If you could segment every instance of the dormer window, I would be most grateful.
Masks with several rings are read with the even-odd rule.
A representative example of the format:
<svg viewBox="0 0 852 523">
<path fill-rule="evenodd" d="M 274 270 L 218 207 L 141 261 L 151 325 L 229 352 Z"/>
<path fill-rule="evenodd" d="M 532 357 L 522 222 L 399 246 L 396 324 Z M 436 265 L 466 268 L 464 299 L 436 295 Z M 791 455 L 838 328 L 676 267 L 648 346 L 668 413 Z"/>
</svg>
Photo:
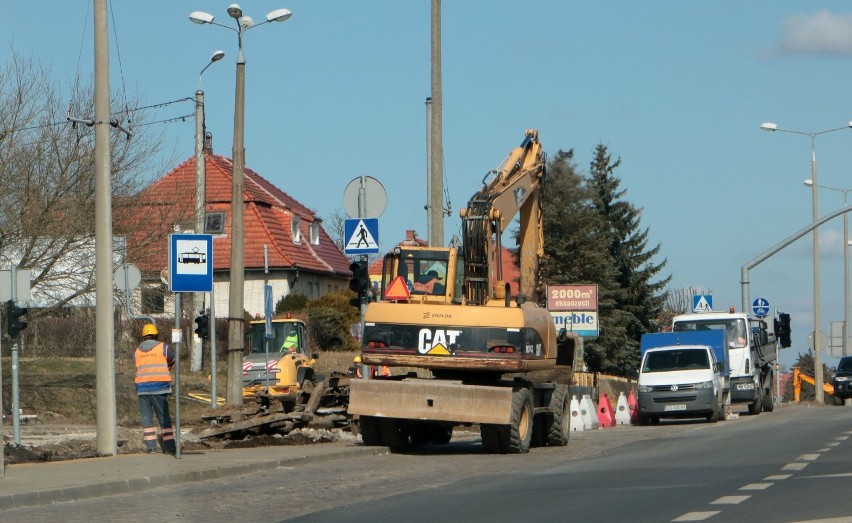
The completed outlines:
<svg viewBox="0 0 852 523">
<path fill-rule="evenodd" d="M 298 216 L 293 216 L 291 220 L 291 231 L 292 239 L 294 244 L 301 244 L 300 219 Z"/>
<path fill-rule="evenodd" d="M 310 228 L 310 241 L 312 245 L 319 245 L 319 241 L 320 237 L 319 230 L 320 227 L 318 222 L 312 222 Z"/>
</svg>

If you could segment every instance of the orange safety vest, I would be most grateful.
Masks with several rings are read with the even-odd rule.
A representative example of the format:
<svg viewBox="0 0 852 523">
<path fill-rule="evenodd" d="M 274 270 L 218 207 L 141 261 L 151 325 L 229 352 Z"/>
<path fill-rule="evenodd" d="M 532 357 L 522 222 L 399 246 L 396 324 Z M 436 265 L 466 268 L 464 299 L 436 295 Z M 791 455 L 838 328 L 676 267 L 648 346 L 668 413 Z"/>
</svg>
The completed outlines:
<svg viewBox="0 0 852 523">
<path fill-rule="evenodd" d="M 162 342 L 148 351 L 143 351 L 137 348 L 134 357 L 136 368 L 136 372 L 135 383 L 160 382 L 171 382 L 171 378 L 166 353 L 166 345 Z"/>
</svg>

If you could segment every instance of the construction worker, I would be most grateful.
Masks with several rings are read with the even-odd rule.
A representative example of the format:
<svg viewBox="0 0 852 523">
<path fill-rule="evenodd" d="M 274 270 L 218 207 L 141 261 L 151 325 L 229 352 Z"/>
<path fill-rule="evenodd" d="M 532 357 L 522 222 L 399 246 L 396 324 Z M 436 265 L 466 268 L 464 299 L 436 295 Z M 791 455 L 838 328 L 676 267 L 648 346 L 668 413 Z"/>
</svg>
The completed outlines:
<svg viewBox="0 0 852 523">
<path fill-rule="evenodd" d="M 379 367 L 373 366 L 369 366 L 371 376 L 375 377 L 378 376 L 391 376 L 391 372 L 389 367 L 383 365 Z M 362 361 L 360 356 L 356 356 L 353 361 L 353 366 L 349 370 L 349 374 L 360 378 L 362 375 L 361 371 Z"/>
<path fill-rule="evenodd" d="M 295 329 L 292 329 L 288 335 L 285 339 L 279 351 L 280 352 L 288 352 L 293 353 L 298 350 L 298 335 Z"/>
<path fill-rule="evenodd" d="M 174 351 L 165 343 L 157 340 L 158 331 L 155 325 L 147 324 L 142 327 L 142 341 L 133 353 L 136 371 L 135 382 L 143 428 L 143 440 L 148 453 L 155 453 L 157 449 L 157 430 L 153 419 L 155 414 L 160 425 L 162 453 L 176 455 L 176 446 L 171 419 L 169 414 L 168 395 L 172 392 L 170 371 L 175 361 Z"/>
</svg>

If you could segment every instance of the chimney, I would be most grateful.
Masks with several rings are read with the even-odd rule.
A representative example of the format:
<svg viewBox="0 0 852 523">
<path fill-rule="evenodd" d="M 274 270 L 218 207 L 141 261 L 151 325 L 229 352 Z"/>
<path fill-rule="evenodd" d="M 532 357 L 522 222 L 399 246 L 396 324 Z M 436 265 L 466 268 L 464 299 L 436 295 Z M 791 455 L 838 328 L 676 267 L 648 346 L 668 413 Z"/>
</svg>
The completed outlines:
<svg viewBox="0 0 852 523">
<path fill-rule="evenodd" d="M 209 131 L 205 133 L 204 142 L 204 150 L 212 153 L 212 135 Z"/>
<path fill-rule="evenodd" d="M 413 230 L 407 230 L 406 233 L 406 241 L 413 242 L 415 241 L 416 237 L 416 232 Z"/>
</svg>

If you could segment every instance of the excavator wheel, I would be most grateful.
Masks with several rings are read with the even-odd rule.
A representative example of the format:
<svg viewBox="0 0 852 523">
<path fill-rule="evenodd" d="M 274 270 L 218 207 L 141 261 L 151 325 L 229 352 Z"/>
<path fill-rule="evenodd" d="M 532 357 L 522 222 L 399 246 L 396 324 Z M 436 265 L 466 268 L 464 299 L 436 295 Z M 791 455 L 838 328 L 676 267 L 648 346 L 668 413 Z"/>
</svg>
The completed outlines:
<svg viewBox="0 0 852 523">
<path fill-rule="evenodd" d="M 394 451 L 404 450 L 408 445 L 409 437 L 409 433 L 404 423 L 398 419 L 390 418 L 383 418 L 378 420 L 379 424 L 379 431 L 382 443 Z M 363 434 L 363 425 L 362 432 Z"/>
<path fill-rule="evenodd" d="M 557 384 L 551 397 L 550 403 L 550 407 L 553 411 L 552 419 L 549 420 L 549 429 L 547 435 L 547 446 L 567 446 L 569 438 L 571 415 L 568 386 L 563 384 Z"/>
<path fill-rule="evenodd" d="M 377 418 L 370 416 L 360 416 L 358 424 L 359 426 L 359 431 L 364 445 L 369 446 L 382 446 L 382 441 L 379 429 L 379 421 Z"/>
</svg>

